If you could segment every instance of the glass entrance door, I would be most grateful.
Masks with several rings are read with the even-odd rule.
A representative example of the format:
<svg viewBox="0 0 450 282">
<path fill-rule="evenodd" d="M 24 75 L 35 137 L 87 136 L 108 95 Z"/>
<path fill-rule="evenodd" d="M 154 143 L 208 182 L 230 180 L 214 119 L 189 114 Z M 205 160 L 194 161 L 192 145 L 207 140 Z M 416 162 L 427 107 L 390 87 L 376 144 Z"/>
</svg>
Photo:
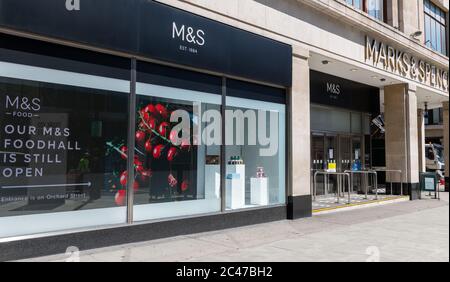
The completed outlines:
<svg viewBox="0 0 450 282">
<path fill-rule="evenodd" d="M 314 184 L 314 175 L 317 170 L 332 170 L 341 171 L 340 158 L 340 137 L 337 135 L 332 135 L 320 133 L 313 133 L 311 141 L 311 170 L 312 174 L 311 181 L 311 188 Z M 337 192 L 335 190 L 337 186 L 337 180 L 336 176 L 332 175 L 328 177 L 329 180 L 328 185 L 328 189 L 326 192 L 324 182 L 325 178 L 321 175 L 316 178 L 316 195 L 326 195 Z M 347 143 L 349 148 L 345 151 L 350 152 L 350 141 L 349 137 Z M 352 157 L 348 157 L 349 160 Z"/>
<path fill-rule="evenodd" d="M 340 135 L 321 133 L 312 133 L 311 142 L 311 186 L 313 190 L 315 172 L 319 170 L 332 170 L 336 169 L 337 172 L 343 172 L 347 170 L 363 170 L 364 166 L 364 159 L 363 142 L 361 136 L 344 134 Z M 336 177 L 332 175 L 329 178 L 328 191 L 325 191 L 324 178 L 323 176 L 318 176 L 316 180 L 316 195 L 327 195 L 335 192 L 337 186 Z M 354 174 L 352 192 L 364 192 L 366 191 L 360 191 L 363 186 L 364 177 L 358 174 Z"/>
<path fill-rule="evenodd" d="M 325 164 L 325 169 L 328 169 L 330 171 L 338 170 L 337 164 L 339 159 L 338 136 L 336 135 L 326 135 L 325 138 L 325 155 L 326 159 Z M 337 188 L 337 178 L 335 175 L 331 175 L 328 179 L 329 179 L 328 184 L 328 191 L 324 191 L 327 193 L 325 194 L 331 193 L 335 193 Z"/>
<path fill-rule="evenodd" d="M 351 169 L 355 171 L 359 171 L 363 170 L 363 161 L 362 142 L 362 138 L 358 136 L 353 136 L 352 138 L 351 153 L 351 159 L 352 157 L 351 165 Z M 365 187 L 364 182 L 366 177 L 359 174 L 355 174 L 353 177 L 353 191 L 365 193 L 365 191 L 361 191 L 360 187 Z"/>
<path fill-rule="evenodd" d="M 351 161 L 352 157 L 351 148 L 351 142 L 352 140 L 350 136 L 340 136 L 339 141 L 339 161 L 338 159 L 339 166 L 338 170 L 339 172 L 343 172 L 351 169 Z"/>
<path fill-rule="evenodd" d="M 312 134 L 311 143 L 311 163 L 312 161 L 311 168 L 311 188 L 314 196 L 314 174 L 318 171 L 324 169 L 325 157 L 325 136 L 322 134 Z M 324 188 L 324 178 L 320 176 L 316 178 L 317 183 L 316 187 L 317 191 L 316 190 L 316 195 L 322 195 L 325 193 Z"/>
<path fill-rule="evenodd" d="M 326 153 L 325 151 L 326 161 L 327 166 L 328 164 L 328 169 L 330 168 L 329 164 L 335 163 L 337 162 L 338 156 L 338 136 L 328 135 L 325 138 L 325 145 Z"/>
<path fill-rule="evenodd" d="M 312 138 L 312 143 L 311 147 L 312 153 L 311 158 L 312 156 L 312 169 L 315 170 L 320 170 L 324 168 L 324 162 L 325 158 L 324 149 L 324 135 L 313 135 Z"/>
<path fill-rule="evenodd" d="M 362 142 L 362 138 L 358 136 L 354 136 L 352 139 L 352 164 L 356 164 L 354 166 L 354 168 L 358 168 L 356 169 L 361 170 L 363 169 L 363 161 Z"/>
</svg>

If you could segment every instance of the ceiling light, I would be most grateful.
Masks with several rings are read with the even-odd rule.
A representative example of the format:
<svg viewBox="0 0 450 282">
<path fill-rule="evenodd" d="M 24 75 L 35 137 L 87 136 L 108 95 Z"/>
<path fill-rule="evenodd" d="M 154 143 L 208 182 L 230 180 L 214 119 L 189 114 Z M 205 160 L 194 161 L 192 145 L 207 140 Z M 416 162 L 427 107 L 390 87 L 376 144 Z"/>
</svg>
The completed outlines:
<svg viewBox="0 0 450 282">
<path fill-rule="evenodd" d="M 322 61 L 323 66 L 324 65 L 327 65 L 331 62 L 327 60 L 323 60 L 325 61 Z"/>
<path fill-rule="evenodd" d="M 355 68 L 350 70 L 351 72 L 355 72 L 359 70 Z"/>
<path fill-rule="evenodd" d="M 386 80 L 387 79 L 383 78 L 379 80 L 382 82 L 385 82 Z"/>
<path fill-rule="evenodd" d="M 377 79 L 379 77 L 375 75 L 372 76 L 373 79 Z"/>
</svg>

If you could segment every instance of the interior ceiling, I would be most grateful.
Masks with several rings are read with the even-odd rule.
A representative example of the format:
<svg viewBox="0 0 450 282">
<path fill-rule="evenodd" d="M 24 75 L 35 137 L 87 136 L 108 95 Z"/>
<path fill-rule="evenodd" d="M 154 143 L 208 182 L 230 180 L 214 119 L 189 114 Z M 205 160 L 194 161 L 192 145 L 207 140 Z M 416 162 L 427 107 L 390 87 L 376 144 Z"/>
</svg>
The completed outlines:
<svg viewBox="0 0 450 282">
<path fill-rule="evenodd" d="M 395 78 L 394 75 L 386 75 L 381 71 L 375 71 L 363 68 L 347 63 L 336 60 L 317 53 L 312 53 L 310 60 L 310 68 L 314 70 L 336 76 L 375 87 L 377 87 L 381 89 L 392 84 L 405 83 L 399 79 Z M 424 108 L 426 102 L 429 109 L 442 107 L 442 102 L 448 101 L 449 97 L 429 90 L 425 88 L 417 88 L 418 108 Z M 323 64 L 323 61 L 328 61 L 328 64 Z"/>
</svg>

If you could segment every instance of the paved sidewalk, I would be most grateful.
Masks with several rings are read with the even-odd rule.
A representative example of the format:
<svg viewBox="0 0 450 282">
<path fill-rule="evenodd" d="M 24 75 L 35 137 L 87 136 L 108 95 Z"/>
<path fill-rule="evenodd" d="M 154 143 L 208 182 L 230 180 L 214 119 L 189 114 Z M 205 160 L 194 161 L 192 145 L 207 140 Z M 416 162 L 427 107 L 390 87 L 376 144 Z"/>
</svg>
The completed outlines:
<svg viewBox="0 0 450 282">
<path fill-rule="evenodd" d="M 80 260 L 88 262 L 93 261 L 212 261 L 228 262 L 243 261 L 247 262 L 264 261 L 371 261 L 438 261 L 449 262 L 449 212 L 448 193 L 442 193 L 443 201 L 426 200 L 393 204 L 370 208 L 314 216 L 313 218 L 294 221 L 285 221 L 227 230 L 192 235 L 86 251 L 80 253 Z M 32 261 L 65 261 L 67 256 L 60 255 L 29 260 Z"/>
</svg>

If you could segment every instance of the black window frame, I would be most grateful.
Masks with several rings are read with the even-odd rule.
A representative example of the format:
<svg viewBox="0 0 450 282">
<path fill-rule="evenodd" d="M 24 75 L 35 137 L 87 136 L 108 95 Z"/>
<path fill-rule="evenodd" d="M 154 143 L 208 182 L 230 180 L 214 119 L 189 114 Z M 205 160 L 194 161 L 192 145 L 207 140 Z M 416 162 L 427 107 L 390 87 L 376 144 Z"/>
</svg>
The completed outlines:
<svg viewBox="0 0 450 282">
<path fill-rule="evenodd" d="M 448 30 L 447 13 L 437 5 L 430 0 L 424 0 L 424 21 L 425 45 L 429 48 L 444 55 L 448 56 L 448 35 L 447 37 Z M 437 36 L 437 31 L 439 31 L 440 35 L 440 42 L 441 44 L 440 49 L 436 46 L 437 38 L 436 36 L 434 41 L 432 37 L 433 35 Z M 428 12 L 426 9 L 429 4 L 430 10 L 435 9 L 436 13 Z M 429 18 L 429 22 L 430 34 L 428 34 L 427 17 Z M 439 12 L 439 14 L 442 19 L 437 18 L 437 12 Z M 434 34 L 432 29 L 434 25 Z M 436 27 L 439 26 L 439 28 Z"/>
</svg>

